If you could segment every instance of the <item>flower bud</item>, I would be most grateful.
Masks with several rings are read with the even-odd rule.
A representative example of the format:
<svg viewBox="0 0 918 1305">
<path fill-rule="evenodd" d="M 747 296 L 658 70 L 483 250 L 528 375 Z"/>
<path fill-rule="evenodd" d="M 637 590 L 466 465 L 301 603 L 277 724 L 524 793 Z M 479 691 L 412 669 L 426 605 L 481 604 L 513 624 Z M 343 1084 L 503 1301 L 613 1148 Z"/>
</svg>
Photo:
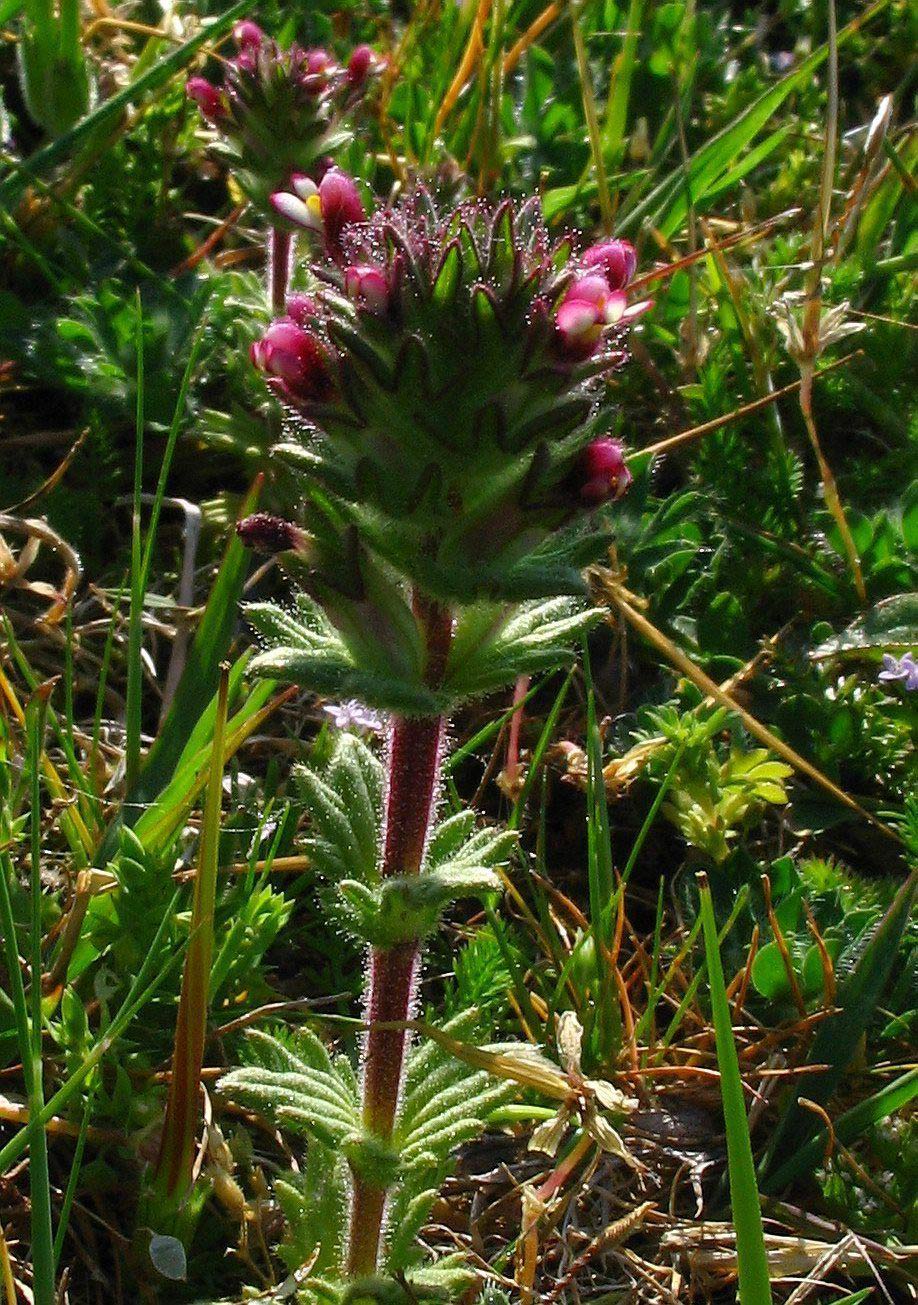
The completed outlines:
<svg viewBox="0 0 918 1305">
<path fill-rule="evenodd" d="M 310 320 L 318 315 L 318 306 L 312 297 L 304 293 L 296 292 L 287 297 L 285 302 L 286 314 L 297 326 L 305 328 Z"/>
<path fill-rule="evenodd" d="M 324 347 L 313 334 L 303 328 L 290 318 L 280 318 L 271 323 L 263 337 L 251 346 L 251 361 L 268 379 L 268 383 L 293 405 L 327 398 L 332 388 L 332 381 L 328 366 L 328 355 Z"/>
<path fill-rule="evenodd" d="M 348 266 L 345 272 L 344 282 L 347 295 L 352 301 L 372 312 L 381 313 L 387 309 L 389 300 L 389 286 L 385 272 L 377 266 L 370 264 Z"/>
<path fill-rule="evenodd" d="M 622 290 L 633 278 L 637 263 L 636 251 L 629 241 L 613 239 L 602 241 L 588 248 L 584 253 L 581 262 L 584 268 L 593 269 L 604 277 L 611 291 Z"/>
<path fill-rule="evenodd" d="M 308 538 L 303 530 L 283 518 L 264 512 L 260 512 L 251 515 L 238 522 L 236 526 L 236 533 L 245 546 L 258 552 L 273 554 L 288 551 L 303 551 Z"/>
<path fill-rule="evenodd" d="M 258 24 L 251 20 L 245 19 L 234 25 L 233 32 L 233 38 L 240 51 L 250 51 L 256 54 L 265 40 L 265 34 Z"/>
<path fill-rule="evenodd" d="M 357 88 L 363 85 L 374 63 L 374 53 L 369 45 L 363 44 L 354 48 L 347 65 L 346 82 L 351 88 Z"/>
<path fill-rule="evenodd" d="M 585 448 L 581 455 L 579 469 L 580 478 L 579 496 L 586 504 L 597 505 L 610 499 L 618 499 L 624 494 L 633 479 L 625 461 L 623 447 L 619 442 L 607 437 L 603 437 L 594 441 Z"/>
<path fill-rule="evenodd" d="M 301 82 L 304 88 L 311 95 L 318 95 L 328 86 L 330 78 L 338 69 L 333 57 L 329 52 L 322 48 L 317 47 L 304 51 L 302 57 L 302 73 Z"/>
<path fill-rule="evenodd" d="M 207 79 L 201 76 L 191 76 L 186 82 L 186 93 L 197 105 L 205 119 L 214 122 L 221 120 L 226 114 L 226 107 L 222 91 Z"/>
<path fill-rule="evenodd" d="M 323 48 L 317 47 L 305 51 L 305 65 L 308 75 L 320 75 L 329 73 L 334 66 L 334 58 Z"/>
<path fill-rule="evenodd" d="M 344 256 L 341 240 L 344 229 L 351 224 L 365 222 L 366 215 L 357 185 L 351 177 L 339 169 L 333 167 L 323 176 L 318 188 L 318 194 L 326 247 L 333 258 L 339 261 Z"/>
</svg>

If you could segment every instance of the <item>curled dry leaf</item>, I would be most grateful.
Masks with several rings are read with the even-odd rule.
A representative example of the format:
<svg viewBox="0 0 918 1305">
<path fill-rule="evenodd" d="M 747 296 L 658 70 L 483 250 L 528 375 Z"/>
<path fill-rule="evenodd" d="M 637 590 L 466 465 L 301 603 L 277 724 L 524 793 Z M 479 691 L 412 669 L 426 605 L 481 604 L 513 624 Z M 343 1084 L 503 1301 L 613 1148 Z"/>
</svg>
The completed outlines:
<svg viewBox="0 0 918 1305">
<path fill-rule="evenodd" d="M 63 619 L 67 606 L 77 589 L 82 573 L 80 559 L 75 551 L 46 521 L 32 518 L 21 518 L 0 512 L 0 587 L 7 589 L 18 589 L 43 600 L 50 600 L 50 605 L 39 619 L 39 623 L 47 626 L 56 625 Z M 65 567 L 63 581 L 58 588 L 43 580 L 29 580 L 27 576 L 38 557 L 43 545 L 52 551 Z M 6 534 L 25 536 L 25 541 L 16 554 L 6 540 Z"/>
</svg>

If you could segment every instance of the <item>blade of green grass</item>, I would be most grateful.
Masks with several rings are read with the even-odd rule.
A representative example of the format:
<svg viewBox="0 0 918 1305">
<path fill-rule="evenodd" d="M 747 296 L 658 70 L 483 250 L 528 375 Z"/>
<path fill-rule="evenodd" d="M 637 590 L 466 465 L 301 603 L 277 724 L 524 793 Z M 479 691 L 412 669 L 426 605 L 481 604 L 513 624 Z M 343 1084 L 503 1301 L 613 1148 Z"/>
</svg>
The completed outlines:
<svg viewBox="0 0 918 1305">
<path fill-rule="evenodd" d="M 532 754 L 522 789 L 515 803 L 507 824 L 509 829 L 514 830 L 518 829 L 533 785 L 538 774 L 541 762 L 550 744 L 552 736 L 574 675 L 573 667 L 564 680 L 546 719 L 545 724 Z M 510 710 L 516 710 L 520 703 Z"/>
<path fill-rule="evenodd" d="M 669 768 L 647 813 L 633 845 L 622 875 L 622 884 L 618 891 L 622 891 L 630 876 L 642 848 L 673 779 L 686 745 L 684 741 L 678 745 Z"/>
<path fill-rule="evenodd" d="M 612 65 L 609 93 L 602 133 L 603 145 L 610 163 L 618 164 L 624 143 L 632 81 L 637 62 L 637 55 L 645 0 L 630 0 L 626 24 L 626 30 L 622 46 Z"/>
<path fill-rule="evenodd" d="M 208 743 L 182 764 L 169 784 L 162 791 L 155 802 L 146 807 L 132 828 L 151 855 L 162 851 L 186 818 L 206 782 L 211 760 L 212 744 Z M 243 706 L 228 722 L 223 762 L 233 755 L 248 737 L 274 710 L 279 700 L 268 701 L 276 686 L 272 681 L 259 681 L 249 693 Z"/>
<path fill-rule="evenodd" d="M 543 679 L 534 684 L 519 703 L 513 703 L 502 713 L 480 729 L 444 761 L 443 768 L 444 774 L 451 774 L 465 759 L 498 734 L 500 730 L 521 707 L 526 705 L 541 689 L 545 681 Z"/>
<path fill-rule="evenodd" d="M 614 905 L 616 897 L 608 814 L 608 803 L 602 766 L 602 747 L 588 645 L 585 639 L 582 646 L 583 669 L 587 706 L 587 818 L 588 884 L 591 926 L 596 940 L 594 950 L 597 984 L 595 1019 L 590 1038 L 598 1063 L 611 1067 L 621 1045 L 621 1011 L 615 978 L 608 961 L 614 927 Z"/>
<path fill-rule="evenodd" d="M 59 1264 L 69 1222 L 70 1214 L 76 1194 L 88 1130 L 89 1121 L 95 1094 L 91 1091 L 85 1105 L 67 1184 L 63 1199 L 53 1247 L 55 1273 Z"/>
<path fill-rule="evenodd" d="M 648 220 L 666 237 L 671 237 L 683 226 L 688 210 L 686 185 L 690 191 L 695 208 L 700 207 L 713 187 L 729 169 L 737 165 L 739 155 L 773 116 L 795 89 L 809 80 L 828 56 L 828 45 L 823 45 L 777 83 L 766 91 L 691 156 L 685 170 L 681 165 L 673 170 L 636 204 L 624 202 L 618 216 L 617 229 L 622 235 L 638 227 L 644 219 Z M 838 46 L 842 44 L 886 7 L 888 0 L 877 0 L 847 25 L 838 35 Z"/>
<path fill-rule="evenodd" d="M 657 1048 L 657 1062 L 661 1060 L 663 1051 L 671 1044 L 681 1026 L 686 1011 L 694 1000 L 707 968 L 706 959 L 699 967 L 687 987 Z M 729 916 L 718 935 L 718 946 L 722 945 L 746 904 L 749 894 L 748 885 L 743 885 L 737 895 Z M 662 989 L 656 996 L 662 995 Z"/>
<path fill-rule="evenodd" d="M 143 604 L 144 600 L 141 513 L 144 425 L 144 350 L 142 301 L 139 288 L 136 293 L 136 398 L 134 471 L 131 540 L 130 606 L 129 610 L 125 734 L 125 786 L 128 794 L 134 789 L 140 766 L 142 687 L 143 678 L 142 657 Z"/>
<path fill-rule="evenodd" d="M 47 710 L 47 724 L 53 732 L 65 757 L 72 788 L 77 798 L 77 806 L 60 811 L 60 824 L 70 847 L 77 867 L 83 868 L 89 863 L 95 836 L 89 831 L 95 826 L 95 813 L 85 789 L 85 776 L 77 757 L 71 733 L 65 729 L 57 715 L 49 706 Z M 39 688 L 39 679 L 18 642 L 9 618 L 4 616 L 6 647 L 31 694 Z M 61 792 L 52 792 L 52 797 L 58 800 L 64 798 L 63 781 L 61 781 Z M 47 778 L 49 774 L 47 756 L 43 768 Z"/>
<path fill-rule="evenodd" d="M 148 585 L 161 510 L 175 449 L 185 413 L 185 405 L 192 378 L 204 341 L 207 322 L 206 305 L 210 292 L 209 286 L 201 303 L 201 315 L 190 348 L 188 360 L 181 380 L 161 462 L 143 549 L 141 589 L 145 595 Z"/>
<path fill-rule="evenodd" d="M 199 718 L 202 703 L 211 701 L 216 691 L 220 664 L 226 658 L 237 622 L 239 602 L 252 556 L 234 533 L 228 545 L 189 652 L 186 665 L 178 685 L 172 705 L 147 756 L 143 770 L 134 788 L 128 791 L 128 802 L 138 804 L 140 808 L 154 801 L 174 775 L 176 766 Z M 253 513 L 259 497 L 263 478 L 259 475 L 241 507 L 240 517 Z M 125 816 L 127 824 L 135 823 L 130 809 Z"/>
<path fill-rule="evenodd" d="M 717 929 L 707 875 L 699 874 L 700 912 L 702 921 L 726 1133 L 732 1214 L 736 1239 L 739 1283 L 738 1298 L 740 1305 L 771 1305 L 772 1295 L 758 1192 L 741 1077 L 721 964 Z"/>
<path fill-rule="evenodd" d="M 114 602 L 99 669 L 99 678 L 93 716 L 90 757 L 88 772 L 90 777 L 94 776 L 101 730 L 101 721 L 104 708 L 105 695 L 120 607 L 126 585 L 126 578 L 119 586 Z M 101 794 L 98 803 L 98 812 L 101 816 Z"/>
<path fill-rule="evenodd" d="M 33 1130 L 37 1128 L 43 1131 L 48 1122 L 65 1107 L 80 1086 L 92 1072 L 139 1012 L 181 962 L 182 952 L 178 949 L 165 964 L 161 964 L 160 945 L 174 919 L 182 892 L 180 888 L 172 897 L 147 954 L 117 1014 L 68 1080 L 51 1096 L 37 1116 L 33 1118 L 0 1149 L 0 1172 L 4 1172 L 21 1157 L 28 1147 Z M 161 965 L 159 972 L 153 975 L 157 965 Z M 7 861 L 6 854 L 0 854 Z"/>
<path fill-rule="evenodd" d="M 219 684 L 211 759 L 194 888 L 191 932 L 183 976 L 175 1034 L 170 1085 L 162 1138 L 154 1179 L 155 1187 L 170 1204 L 181 1204 L 192 1182 L 192 1170 L 200 1113 L 200 1085 L 209 1005 L 208 994 L 213 953 L 216 892 L 229 679 L 229 667 L 224 663 Z"/>
<path fill-rule="evenodd" d="M 41 880 L 41 758 L 43 750 L 48 693 L 40 689 L 32 698 L 27 709 L 27 747 L 26 764 L 31 782 L 30 843 L 30 1043 L 23 1061 L 31 1059 L 31 1069 L 27 1077 L 30 1121 L 39 1117 L 44 1104 L 44 1072 L 42 1048 L 42 914 L 43 894 Z M 32 1283 L 35 1305 L 55 1305 L 55 1288 L 51 1195 L 46 1134 L 42 1128 L 33 1128 L 30 1148 L 30 1188 Z"/>
</svg>

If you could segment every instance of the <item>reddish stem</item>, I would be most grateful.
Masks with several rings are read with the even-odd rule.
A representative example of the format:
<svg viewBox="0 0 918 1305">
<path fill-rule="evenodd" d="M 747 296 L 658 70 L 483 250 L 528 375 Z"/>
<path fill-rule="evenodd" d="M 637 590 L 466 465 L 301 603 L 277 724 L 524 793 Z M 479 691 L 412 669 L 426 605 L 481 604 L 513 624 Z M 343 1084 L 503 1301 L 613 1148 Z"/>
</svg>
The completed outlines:
<svg viewBox="0 0 918 1305">
<path fill-rule="evenodd" d="M 287 291 L 289 282 L 293 242 L 292 234 L 278 228 L 272 228 L 269 235 L 268 254 L 268 270 L 272 311 L 280 316 L 285 313 Z"/>
<path fill-rule="evenodd" d="M 391 1138 L 399 1100 L 408 1036 L 406 1029 L 379 1027 L 403 1022 L 411 1018 L 420 954 L 419 943 L 411 941 L 388 948 L 371 948 L 365 1010 L 367 1026 L 363 1067 L 363 1122 L 366 1129 L 387 1142 Z M 386 877 L 420 872 L 437 791 L 445 720 L 441 715 L 412 718 L 396 717 L 391 732 L 381 874 Z M 377 1266 L 387 1192 L 384 1187 L 372 1186 L 355 1173 L 347 1270 L 352 1278 L 373 1273 Z M 427 650 L 426 681 L 433 686 L 442 681 L 451 638 L 452 620 L 448 610 L 417 597 L 414 610 L 425 631 Z"/>
<path fill-rule="evenodd" d="M 531 683 L 531 675 L 521 675 L 516 680 L 513 697 L 513 705 L 517 708 L 511 717 L 505 771 L 508 788 L 511 793 L 518 777 L 519 769 L 521 729 L 524 716 L 524 702 Z"/>
</svg>

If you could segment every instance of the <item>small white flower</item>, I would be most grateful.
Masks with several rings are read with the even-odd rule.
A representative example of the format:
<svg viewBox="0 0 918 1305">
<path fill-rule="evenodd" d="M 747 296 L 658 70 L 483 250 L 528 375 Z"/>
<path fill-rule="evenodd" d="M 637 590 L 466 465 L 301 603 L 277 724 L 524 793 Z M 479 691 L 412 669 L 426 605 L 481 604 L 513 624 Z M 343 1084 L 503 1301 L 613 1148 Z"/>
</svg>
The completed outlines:
<svg viewBox="0 0 918 1305">
<path fill-rule="evenodd" d="M 329 719 L 334 728 L 347 732 L 358 733 L 380 733 L 384 727 L 384 720 L 381 714 L 368 708 L 358 701 L 353 699 L 342 703 L 323 704 L 322 711 Z"/>
</svg>

